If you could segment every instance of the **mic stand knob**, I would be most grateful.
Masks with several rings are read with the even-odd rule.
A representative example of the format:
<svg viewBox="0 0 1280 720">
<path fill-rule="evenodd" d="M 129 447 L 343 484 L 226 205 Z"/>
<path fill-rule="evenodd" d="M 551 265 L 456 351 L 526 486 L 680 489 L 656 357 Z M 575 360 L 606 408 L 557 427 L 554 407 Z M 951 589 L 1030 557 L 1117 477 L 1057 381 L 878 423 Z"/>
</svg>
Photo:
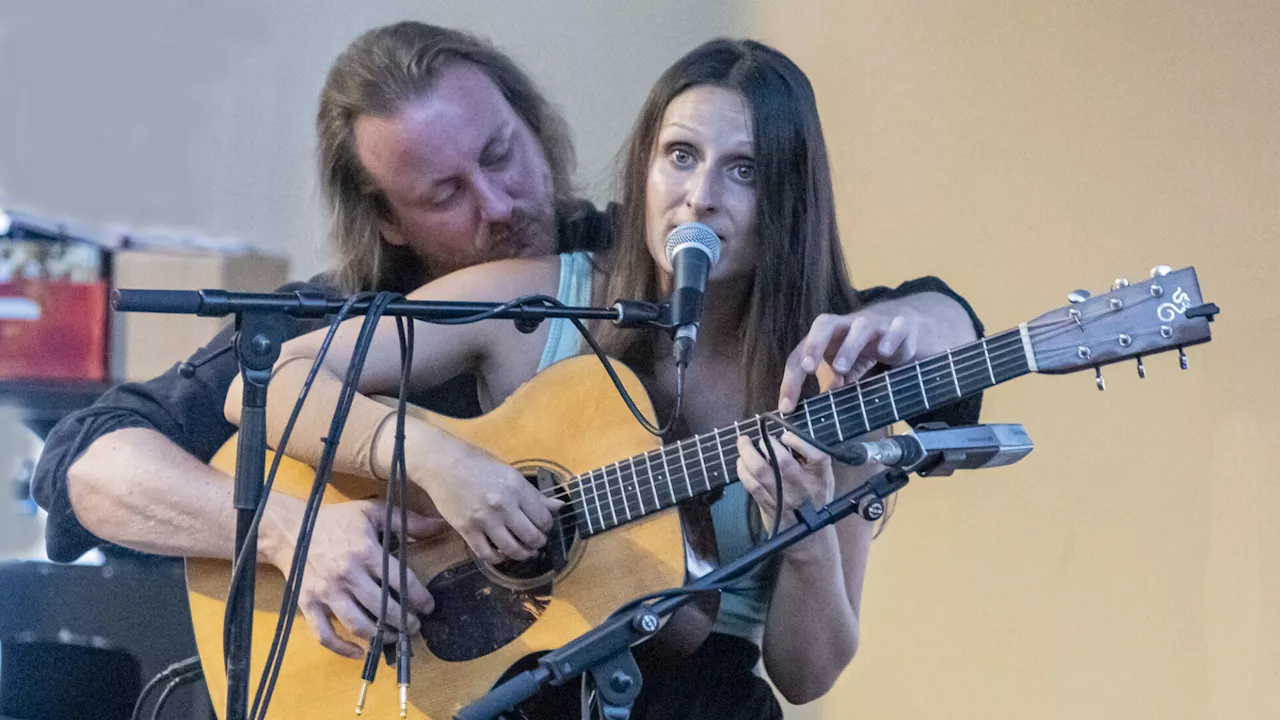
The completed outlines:
<svg viewBox="0 0 1280 720">
<path fill-rule="evenodd" d="M 660 617 L 655 613 L 648 610 L 642 610 L 636 614 L 632 621 L 633 628 L 637 631 L 649 635 L 656 633 L 660 626 Z"/>
<path fill-rule="evenodd" d="M 876 495 L 872 494 L 865 497 L 859 502 L 857 513 L 864 519 L 873 522 L 880 519 L 885 514 L 885 507 L 883 499 Z"/>
<path fill-rule="evenodd" d="M 626 649 L 622 652 L 598 663 L 591 668 L 590 672 L 596 688 L 602 716 L 607 720 L 628 720 L 635 700 L 639 695 L 642 683 L 640 670 L 630 650 Z"/>
</svg>

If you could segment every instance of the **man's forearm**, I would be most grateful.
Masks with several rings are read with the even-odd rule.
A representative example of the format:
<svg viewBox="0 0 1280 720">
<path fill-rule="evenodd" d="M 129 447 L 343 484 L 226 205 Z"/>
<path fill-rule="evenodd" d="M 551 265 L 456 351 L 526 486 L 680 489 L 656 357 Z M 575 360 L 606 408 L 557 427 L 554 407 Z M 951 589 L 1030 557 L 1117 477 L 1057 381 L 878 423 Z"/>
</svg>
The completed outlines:
<svg viewBox="0 0 1280 720">
<path fill-rule="evenodd" d="M 96 440 L 67 471 L 68 493 L 76 516 L 85 528 L 104 540 L 140 551 L 163 555 L 232 558 L 237 514 L 232 505 L 234 479 L 199 461 L 157 431 L 132 427 L 110 433 Z M 266 561 L 295 530 L 302 503 L 276 492 L 271 499 L 260 531 L 259 558 Z"/>
<path fill-rule="evenodd" d="M 939 292 L 930 291 L 917 293 L 875 303 L 881 310 L 891 309 L 898 314 L 912 313 L 922 319 L 919 339 L 921 355 L 932 355 L 977 339 L 977 333 L 972 319 L 964 308 L 950 296 Z"/>
</svg>

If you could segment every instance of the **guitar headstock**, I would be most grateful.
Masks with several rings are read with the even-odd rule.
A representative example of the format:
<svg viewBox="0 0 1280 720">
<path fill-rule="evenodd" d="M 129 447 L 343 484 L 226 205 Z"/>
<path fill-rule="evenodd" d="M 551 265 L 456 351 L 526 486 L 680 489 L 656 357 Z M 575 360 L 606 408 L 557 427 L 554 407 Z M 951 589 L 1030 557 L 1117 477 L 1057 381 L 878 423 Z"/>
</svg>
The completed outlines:
<svg viewBox="0 0 1280 720">
<path fill-rule="evenodd" d="M 1165 266 L 1157 266 L 1146 281 L 1132 283 L 1118 279 L 1109 292 L 1091 297 L 1086 291 L 1075 291 L 1069 296 L 1070 304 L 1040 316 L 1024 327 L 1035 358 L 1036 372 L 1058 374 L 1093 368 L 1131 358 L 1137 358 L 1139 376 L 1146 377 L 1142 356 L 1175 349 L 1179 350 L 1181 367 L 1187 369 L 1187 359 L 1182 347 L 1210 341 L 1209 323 L 1219 311 L 1216 305 L 1203 302 L 1194 268 L 1188 267 L 1175 271 Z M 1099 369 L 1097 377 L 1099 389 L 1105 388 Z"/>
</svg>

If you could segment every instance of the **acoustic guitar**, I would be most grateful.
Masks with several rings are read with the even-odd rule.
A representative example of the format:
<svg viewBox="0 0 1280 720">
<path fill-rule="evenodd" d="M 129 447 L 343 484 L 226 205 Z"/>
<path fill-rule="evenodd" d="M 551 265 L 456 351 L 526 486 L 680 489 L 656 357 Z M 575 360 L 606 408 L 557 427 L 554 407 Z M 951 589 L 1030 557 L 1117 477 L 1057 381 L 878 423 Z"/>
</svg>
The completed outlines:
<svg viewBox="0 0 1280 720">
<path fill-rule="evenodd" d="M 516 663 L 561 645 L 603 621 L 615 608 L 638 595 L 684 583 L 688 566 L 710 557 L 705 532 L 673 510 L 705 505 L 684 502 L 736 481 L 736 435 L 755 433 L 752 419 L 662 447 L 634 421 L 595 356 L 580 356 L 548 367 L 484 417 L 462 421 L 415 409 L 414 414 L 495 455 L 568 502 L 546 547 L 532 560 L 492 566 L 475 559 L 459 536 L 449 531 L 405 547 L 408 562 L 435 598 L 435 609 L 414 641 L 409 717 L 442 720 L 495 685 Z M 1162 265 L 1141 283 L 1118 282 L 1107 294 L 1072 293 L 1070 304 L 1006 331 L 803 401 L 787 419 L 826 443 L 838 444 L 1029 373 L 1063 374 L 1136 357 L 1142 374 L 1142 356 L 1210 341 L 1209 323 L 1218 307 L 1203 303 L 1193 267 L 1172 271 Z M 275 717 L 349 718 L 360 683 L 361 663 L 329 652 L 300 621 L 292 633 L 270 709 Z M 221 635 L 231 568 L 229 562 L 193 558 L 187 562 L 189 596 L 196 638 L 212 698 L 226 697 Z M 258 566 L 253 641 L 252 687 L 261 674 L 281 603 L 284 577 L 273 567 Z M 324 494 L 326 503 L 385 497 L 385 484 L 348 476 L 336 476 Z M 370 690 L 366 713 L 375 717 L 398 716 L 398 688 L 386 667 Z M 315 475 L 309 466 L 285 458 L 274 488 L 306 498 Z M 677 630 L 664 629 L 675 645 L 696 646 L 715 614 L 712 607 Z M 616 361 L 615 366 L 638 406 L 652 419 L 652 408 L 637 377 Z M 233 472 L 235 437 L 213 459 L 214 466 Z"/>
</svg>

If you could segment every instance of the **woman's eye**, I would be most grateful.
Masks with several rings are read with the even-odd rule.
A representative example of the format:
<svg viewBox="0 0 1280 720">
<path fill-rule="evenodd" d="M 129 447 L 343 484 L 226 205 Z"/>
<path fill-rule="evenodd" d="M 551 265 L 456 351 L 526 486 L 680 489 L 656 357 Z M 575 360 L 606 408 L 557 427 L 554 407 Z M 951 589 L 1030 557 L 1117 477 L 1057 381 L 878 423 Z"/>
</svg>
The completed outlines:
<svg viewBox="0 0 1280 720">
<path fill-rule="evenodd" d="M 733 170 L 734 175 L 740 180 L 746 182 L 750 182 L 754 181 L 755 174 L 754 173 L 755 169 L 753 165 L 744 165 L 737 165 Z"/>
<path fill-rule="evenodd" d="M 678 166 L 686 166 L 692 163 L 693 157 L 690 152 L 682 148 L 674 148 L 669 153 L 672 162 Z"/>
</svg>

